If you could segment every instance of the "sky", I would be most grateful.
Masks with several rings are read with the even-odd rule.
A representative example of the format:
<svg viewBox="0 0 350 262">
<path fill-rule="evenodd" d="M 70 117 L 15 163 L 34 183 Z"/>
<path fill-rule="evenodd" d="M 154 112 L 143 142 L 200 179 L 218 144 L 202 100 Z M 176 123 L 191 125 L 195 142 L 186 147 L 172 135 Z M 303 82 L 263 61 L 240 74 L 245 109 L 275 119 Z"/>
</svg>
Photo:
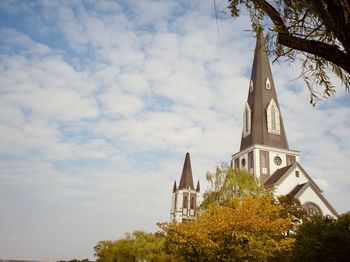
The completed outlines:
<svg viewBox="0 0 350 262">
<path fill-rule="evenodd" d="M 231 155 L 239 150 L 242 127 L 242 115 L 247 96 L 255 42 L 247 14 L 233 20 L 229 15 L 225 0 L 216 0 L 216 15 L 213 1 L 186 0 L 52 1 L 15 1 L 1 0 L 0 6 L 0 259 L 46 260 L 95 258 L 93 248 L 100 240 L 113 240 L 122 237 L 124 233 L 140 229 L 153 232 L 158 230 L 156 223 L 169 220 L 172 186 L 175 179 L 179 181 L 186 152 L 190 152 L 195 183 L 199 178 L 205 190 L 205 174 L 221 163 L 229 163 Z M 302 165 L 321 188 L 327 198 L 340 214 L 350 210 L 350 184 L 349 180 L 350 160 L 350 107 L 349 94 L 338 84 L 336 96 L 317 103 L 315 107 L 309 105 L 309 94 L 304 82 L 298 78 L 299 64 L 273 63 L 272 70 L 290 149 L 300 150 Z"/>
</svg>

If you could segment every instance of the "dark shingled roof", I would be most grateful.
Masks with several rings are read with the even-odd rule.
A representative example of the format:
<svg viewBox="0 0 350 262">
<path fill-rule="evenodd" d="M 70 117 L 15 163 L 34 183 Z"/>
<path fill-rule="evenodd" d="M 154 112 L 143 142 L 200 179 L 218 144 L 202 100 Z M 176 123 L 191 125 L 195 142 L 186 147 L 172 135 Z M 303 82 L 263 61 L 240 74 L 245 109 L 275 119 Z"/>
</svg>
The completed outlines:
<svg viewBox="0 0 350 262">
<path fill-rule="evenodd" d="M 298 193 L 307 183 L 302 183 L 304 184 L 300 184 L 294 187 L 294 189 L 288 194 L 294 195 L 292 196 L 296 196 Z"/>
<path fill-rule="evenodd" d="M 265 188 L 269 188 L 275 185 L 276 182 L 295 164 L 293 164 L 282 168 L 278 169 L 265 181 L 264 186 Z"/>
<path fill-rule="evenodd" d="M 190 189 L 194 190 L 194 186 L 193 182 L 192 171 L 191 167 L 190 156 L 188 152 L 187 151 L 185 159 L 182 173 L 178 189 L 186 189 L 190 188 Z"/>
<path fill-rule="evenodd" d="M 248 97 L 247 102 L 251 110 L 251 131 L 250 135 L 243 137 L 243 133 L 242 136 L 240 150 L 241 151 L 253 145 L 257 144 L 264 145 L 286 149 L 288 149 L 288 144 L 284 128 L 281 111 L 279 105 L 272 75 L 266 50 L 267 49 L 261 32 L 257 37 L 253 65 L 251 75 L 251 79 L 253 82 L 253 90 L 248 92 Z M 266 117 L 266 110 L 271 100 L 273 99 L 280 113 L 280 135 L 268 133 Z M 270 79 L 270 89 L 266 89 L 265 84 L 267 77 Z"/>
</svg>

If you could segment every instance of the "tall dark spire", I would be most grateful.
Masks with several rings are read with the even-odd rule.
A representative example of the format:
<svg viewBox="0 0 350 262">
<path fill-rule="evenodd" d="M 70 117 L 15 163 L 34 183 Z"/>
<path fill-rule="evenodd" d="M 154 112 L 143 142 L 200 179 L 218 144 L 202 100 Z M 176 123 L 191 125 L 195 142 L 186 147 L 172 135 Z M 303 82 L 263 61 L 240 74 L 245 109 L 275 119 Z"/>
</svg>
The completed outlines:
<svg viewBox="0 0 350 262">
<path fill-rule="evenodd" d="M 246 122 L 244 123 L 246 130 L 243 131 L 240 150 L 243 150 L 253 145 L 257 144 L 281 148 L 288 149 L 288 145 L 278 101 L 266 49 L 265 42 L 262 33 L 258 33 L 251 76 L 249 87 L 247 103 L 249 105 L 249 109 L 245 110 L 244 117 Z M 274 103 L 272 115 L 277 117 L 268 123 L 268 118 L 272 116 L 268 114 L 268 107 Z M 276 129 L 272 132 L 268 125 L 272 126 Z"/>
<path fill-rule="evenodd" d="M 185 159 L 182 173 L 178 189 L 187 189 L 189 188 L 194 190 L 194 186 L 193 182 L 192 171 L 191 167 L 190 156 L 188 152 L 187 151 Z"/>
</svg>

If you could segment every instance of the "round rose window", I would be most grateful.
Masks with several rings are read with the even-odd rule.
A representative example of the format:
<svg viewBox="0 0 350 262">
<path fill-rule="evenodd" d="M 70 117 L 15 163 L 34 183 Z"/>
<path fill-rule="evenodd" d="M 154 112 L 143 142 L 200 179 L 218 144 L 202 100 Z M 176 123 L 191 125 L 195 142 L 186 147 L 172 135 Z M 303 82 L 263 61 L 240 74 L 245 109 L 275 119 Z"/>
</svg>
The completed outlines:
<svg viewBox="0 0 350 262">
<path fill-rule="evenodd" d="M 280 164 L 281 166 L 282 160 L 279 156 L 278 156 L 277 155 L 274 159 L 274 163 L 279 166 Z"/>
<path fill-rule="evenodd" d="M 308 202 L 303 205 L 303 206 L 305 210 L 306 210 L 309 215 L 313 216 L 320 215 L 318 216 L 322 215 L 322 212 L 320 208 L 315 204 L 311 202 Z"/>
</svg>

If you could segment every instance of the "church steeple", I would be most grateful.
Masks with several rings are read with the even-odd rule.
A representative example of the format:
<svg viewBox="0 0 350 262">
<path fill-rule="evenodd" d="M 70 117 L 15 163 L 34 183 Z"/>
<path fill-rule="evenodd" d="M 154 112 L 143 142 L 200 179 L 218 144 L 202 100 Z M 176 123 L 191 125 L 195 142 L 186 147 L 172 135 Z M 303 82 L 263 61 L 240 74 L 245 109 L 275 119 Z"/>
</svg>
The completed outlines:
<svg viewBox="0 0 350 262">
<path fill-rule="evenodd" d="M 196 216 L 196 210 L 200 189 L 199 181 L 198 181 L 196 189 L 194 187 L 192 172 L 190 157 L 190 154 L 187 152 L 186 154 L 182 172 L 178 188 L 175 181 L 173 186 L 172 201 L 172 206 L 170 212 L 171 220 L 179 222 L 182 222 L 189 219 L 194 219 Z"/>
<path fill-rule="evenodd" d="M 261 33 L 259 33 L 257 37 L 254 59 L 249 87 L 247 103 L 246 103 L 243 116 L 243 129 L 241 141 L 240 151 L 257 144 L 275 147 L 283 149 L 288 149 L 288 144 L 281 115 L 273 79 L 266 50 L 265 42 Z"/>
<path fill-rule="evenodd" d="M 187 151 L 183 167 L 183 169 L 178 189 L 190 189 L 194 190 L 194 186 L 192 172 L 190 157 L 189 153 Z"/>
<path fill-rule="evenodd" d="M 240 151 L 232 155 L 231 167 L 237 169 L 244 169 L 256 177 L 262 186 L 266 188 L 274 188 L 274 196 L 290 194 L 299 200 L 310 214 L 329 215 L 335 218 L 338 214 L 325 198 L 319 188 L 298 162 L 300 157 L 299 151 L 289 149 L 280 110 L 273 79 L 269 63 L 265 43 L 261 32 L 257 37 L 256 45 L 247 102 L 245 106 L 243 117 L 243 128 Z"/>
</svg>

